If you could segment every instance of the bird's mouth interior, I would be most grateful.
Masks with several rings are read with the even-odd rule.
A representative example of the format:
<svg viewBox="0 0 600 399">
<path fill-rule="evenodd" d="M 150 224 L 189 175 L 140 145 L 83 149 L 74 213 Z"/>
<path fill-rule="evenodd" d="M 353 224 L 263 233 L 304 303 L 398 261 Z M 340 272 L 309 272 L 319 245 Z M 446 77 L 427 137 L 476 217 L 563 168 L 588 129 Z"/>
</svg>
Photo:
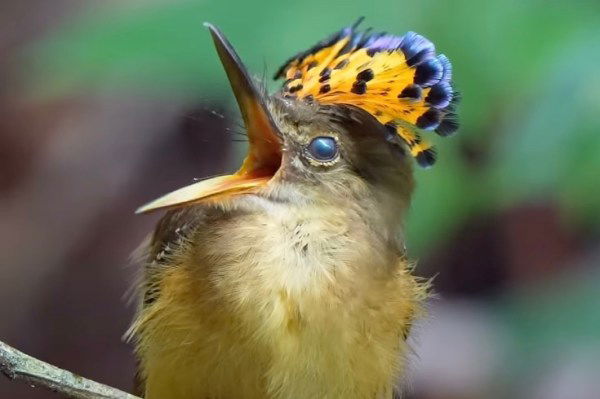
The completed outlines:
<svg viewBox="0 0 600 399">
<path fill-rule="evenodd" d="M 209 24 L 205 24 L 211 33 L 217 52 L 229 79 L 244 121 L 247 132 L 249 145 L 248 153 L 241 167 L 236 173 L 207 179 L 176 190 L 157 199 L 139 208 L 136 212 L 143 213 L 165 208 L 174 208 L 189 205 L 203 201 L 219 199 L 229 196 L 255 192 L 266 185 L 280 168 L 282 157 L 280 135 L 264 99 L 260 94 L 239 58 L 227 40 L 217 28 Z"/>
<path fill-rule="evenodd" d="M 250 144 L 248 154 L 241 167 L 234 175 L 224 175 L 206 179 L 174 191 L 144 205 L 138 209 L 135 213 L 145 213 L 160 209 L 181 207 L 205 201 L 221 200 L 231 196 L 256 192 L 267 184 L 277 172 L 281 164 L 281 151 L 270 144 Z M 259 157 L 254 153 L 260 152 Z"/>
</svg>

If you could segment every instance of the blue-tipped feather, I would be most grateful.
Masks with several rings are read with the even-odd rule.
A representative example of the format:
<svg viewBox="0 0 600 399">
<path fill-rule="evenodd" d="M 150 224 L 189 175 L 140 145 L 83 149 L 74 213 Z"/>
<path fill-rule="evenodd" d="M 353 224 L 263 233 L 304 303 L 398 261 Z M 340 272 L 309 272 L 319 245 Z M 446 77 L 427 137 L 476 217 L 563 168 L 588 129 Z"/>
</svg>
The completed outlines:
<svg viewBox="0 0 600 399">
<path fill-rule="evenodd" d="M 378 37 L 366 46 L 370 49 L 373 49 L 377 51 L 394 50 L 401 46 L 403 39 L 402 37 L 389 34 L 386 34 Z"/>
<path fill-rule="evenodd" d="M 406 99 L 416 101 L 421 99 L 422 95 L 422 87 L 416 84 L 412 84 L 407 86 L 406 86 L 398 96 L 398 98 L 402 99 Z"/>
<path fill-rule="evenodd" d="M 443 137 L 450 136 L 458 130 L 459 125 L 456 119 L 456 115 L 453 113 L 449 113 L 443 119 L 435 130 L 437 134 Z"/>
<path fill-rule="evenodd" d="M 435 164 L 436 158 L 436 152 L 434 148 L 432 147 L 417 154 L 416 157 L 417 162 L 421 167 L 425 168 L 429 168 Z"/>
<path fill-rule="evenodd" d="M 437 58 L 432 58 L 425 61 L 418 66 L 417 66 L 414 78 L 414 83 L 419 85 L 424 88 L 432 86 L 439 82 L 443 76 L 443 66 Z"/>
<path fill-rule="evenodd" d="M 443 68 L 443 75 L 441 80 L 446 82 L 450 82 L 452 78 L 452 65 L 449 59 L 443 54 L 439 54 L 437 57 Z"/>
<path fill-rule="evenodd" d="M 411 31 L 406 33 L 402 39 L 402 42 L 400 48 L 403 52 L 407 60 L 407 64 L 410 66 L 415 66 L 431 58 L 435 57 L 435 48 L 432 42 L 420 35 Z"/>
<path fill-rule="evenodd" d="M 451 86 L 448 82 L 442 80 L 431 88 L 425 100 L 428 104 L 434 107 L 439 109 L 443 109 L 449 106 L 453 98 L 453 90 Z"/>
<path fill-rule="evenodd" d="M 430 108 L 417 119 L 416 123 L 417 127 L 418 127 L 424 130 L 435 130 L 440 124 L 442 120 L 443 116 L 442 112 L 435 108 Z"/>
</svg>

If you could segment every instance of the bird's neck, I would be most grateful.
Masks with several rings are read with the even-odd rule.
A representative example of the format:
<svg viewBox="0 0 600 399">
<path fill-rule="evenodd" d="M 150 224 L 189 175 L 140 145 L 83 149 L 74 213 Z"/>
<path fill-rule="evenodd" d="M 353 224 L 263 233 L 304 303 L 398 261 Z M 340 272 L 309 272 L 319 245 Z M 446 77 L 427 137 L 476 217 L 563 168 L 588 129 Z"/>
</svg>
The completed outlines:
<svg viewBox="0 0 600 399">
<path fill-rule="evenodd" d="M 267 276 L 268 284 L 279 284 L 282 289 L 318 295 L 321 289 L 331 283 L 357 285 L 367 281 L 384 279 L 392 273 L 399 261 L 399 242 L 395 230 L 376 218 L 376 209 L 369 210 L 355 205 L 347 205 L 332 203 L 314 203 L 310 205 L 274 202 L 258 197 L 253 199 L 251 211 L 236 218 L 238 222 L 225 229 L 238 231 L 235 235 L 239 237 L 235 244 L 230 246 L 230 251 L 251 254 L 257 263 L 269 268 Z M 226 248 L 215 249 L 215 254 L 227 252 Z"/>
</svg>

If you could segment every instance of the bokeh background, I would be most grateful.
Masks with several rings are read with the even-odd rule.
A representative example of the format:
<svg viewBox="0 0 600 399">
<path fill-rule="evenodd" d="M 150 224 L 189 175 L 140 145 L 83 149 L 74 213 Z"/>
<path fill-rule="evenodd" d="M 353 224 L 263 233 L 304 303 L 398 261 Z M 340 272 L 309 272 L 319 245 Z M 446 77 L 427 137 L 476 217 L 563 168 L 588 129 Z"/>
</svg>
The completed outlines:
<svg viewBox="0 0 600 399">
<path fill-rule="evenodd" d="M 130 346 L 120 340 L 135 309 L 123 300 L 136 272 L 127 258 L 160 216 L 133 216 L 133 210 L 145 201 L 201 177 L 236 169 L 246 146 L 238 140 L 240 116 L 202 21 L 211 21 L 222 28 L 256 76 L 269 78 L 282 61 L 364 14 L 367 26 L 398 33 L 413 29 L 432 39 L 454 64 L 455 80 L 464 98 L 459 108 L 462 127 L 457 136 L 439 143 L 439 161 L 432 170 L 418 171 L 418 188 L 408 224 L 408 244 L 411 255 L 419 259 L 418 274 L 434 278 L 437 298 L 430 302 L 430 316 L 416 327 L 408 398 L 417 399 L 533 398 L 556 399 L 600 398 L 600 72 L 600 3 L 596 1 L 513 0 L 493 1 L 332 1 L 96 0 L 2 0 L 0 7 L 0 339 L 31 354 L 91 378 L 130 390 L 134 364 Z M 50 398 L 56 396 L 0 378 L 0 398 Z"/>
</svg>

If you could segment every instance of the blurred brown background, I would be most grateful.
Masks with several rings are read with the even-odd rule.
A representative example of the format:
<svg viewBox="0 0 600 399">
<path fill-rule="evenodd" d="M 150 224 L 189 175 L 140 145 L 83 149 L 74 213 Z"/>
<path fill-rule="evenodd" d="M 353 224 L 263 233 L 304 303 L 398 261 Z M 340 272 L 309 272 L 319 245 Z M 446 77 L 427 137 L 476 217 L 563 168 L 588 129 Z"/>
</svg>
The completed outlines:
<svg viewBox="0 0 600 399">
<path fill-rule="evenodd" d="M 600 54 L 594 48 L 600 40 L 600 7 L 596 2 L 508 1 L 482 4 L 474 1 L 436 2 L 381 1 L 354 5 L 334 1 L 323 4 L 315 0 L 292 4 L 280 2 L 144 1 L 3 0 L 0 11 L 0 339 L 32 355 L 85 376 L 129 391 L 135 366 L 130 346 L 121 341 L 135 307 L 124 300 L 136 273 L 128 258 L 161 215 L 133 216 L 133 210 L 146 201 L 198 178 L 236 169 L 245 145 L 238 142 L 239 116 L 202 22 L 207 19 L 222 27 L 255 74 L 269 77 L 283 59 L 365 14 L 367 25 L 397 33 L 414 30 L 431 38 L 453 61 L 456 80 L 464 99 L 460 107 L 462 127 L 457 136 L 439 143 L 440 159 L 432 170 L 418 172 L 419 187 L 408 225 L 409 251 L 419 260 L 418 274 L 435 277 L 436 298 L 430 302 L 430 316 L 416 328 L 408 397 L 424 399 L 491 398 L 600 399 L 600 133 L 600 74 Z M 0 398 L 49 398 L 57 396 L 0 378 Z"/>
</svg>

